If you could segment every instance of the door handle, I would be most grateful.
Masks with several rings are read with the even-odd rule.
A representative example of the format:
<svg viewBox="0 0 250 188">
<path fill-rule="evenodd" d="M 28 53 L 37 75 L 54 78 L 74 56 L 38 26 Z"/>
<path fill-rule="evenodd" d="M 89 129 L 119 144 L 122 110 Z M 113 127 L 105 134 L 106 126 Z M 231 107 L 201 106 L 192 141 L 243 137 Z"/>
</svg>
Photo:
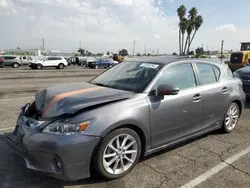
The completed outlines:
<svg viewBox="0 0 250 188">
<path fill-rule="evenodd" d="M 227 87 L 223 87 L 221 91 L 223 93 L 224 93 L 228 92 L 228 88 Z"/>
<path fill-rule="evenodd" d="M 199 94 L 197 94 L 193 96 L 192 100 L 195 102 L 199 102 L 202 98 L 203 97 Z"/>
</svg>

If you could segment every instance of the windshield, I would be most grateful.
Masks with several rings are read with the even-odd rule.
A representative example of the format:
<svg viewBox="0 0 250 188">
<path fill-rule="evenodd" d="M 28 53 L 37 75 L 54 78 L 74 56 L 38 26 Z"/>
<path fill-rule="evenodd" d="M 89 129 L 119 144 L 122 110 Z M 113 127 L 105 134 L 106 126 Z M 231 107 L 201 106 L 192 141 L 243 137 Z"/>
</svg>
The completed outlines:
<svg viewBox="0 0 250 188">
<path fill-rule="evenodd" d="M 153 63 L 137 62 L 124 62 L 106 71 L 92 80 L 91 79 L 90 83 L 102 86 L 107 87 L 129 91 L 136 92 L 136 93 L 141 92 L 145 89 L 150 82 L 155 76 L 162 67 L 162 64 Z"/>
</svg>

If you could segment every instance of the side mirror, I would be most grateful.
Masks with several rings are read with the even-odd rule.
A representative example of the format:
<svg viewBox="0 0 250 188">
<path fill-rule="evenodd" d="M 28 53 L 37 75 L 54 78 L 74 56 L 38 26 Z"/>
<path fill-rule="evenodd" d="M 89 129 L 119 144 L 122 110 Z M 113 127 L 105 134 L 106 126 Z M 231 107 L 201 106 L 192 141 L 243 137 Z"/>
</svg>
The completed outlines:
<svg viewBox="0 0 250 188">
<path fill-rule="evenodd" d="M 156 90 L 156 94 L 159 95 L 174 95 L 178 94 L 180 89 L 172 85 L 168 84 L 163 84 L 165 85 L 159 85 Z"/>
</svg>

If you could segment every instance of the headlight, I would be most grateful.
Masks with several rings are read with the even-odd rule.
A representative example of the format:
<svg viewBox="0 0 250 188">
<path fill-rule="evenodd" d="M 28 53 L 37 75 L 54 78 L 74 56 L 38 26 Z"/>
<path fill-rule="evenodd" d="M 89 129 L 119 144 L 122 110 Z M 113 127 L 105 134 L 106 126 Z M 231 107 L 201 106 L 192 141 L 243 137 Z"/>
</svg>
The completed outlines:
<svg viewBox="0 0 250 188">
<path fill-rule="evenodd" d="M 234 77 L 241 79 L 240 78 L 240 74 L 239 74 L 236 72 L 233 73 Z"/>
<path fill-rule="evenodd" d="M 46 126 L 43 130 L 44 133 L 48 133 L 60 135 L 68 135 L 79 134 L 88 128 L 93 121 L 93 118 L 92 120 L 88 120 L 83 122 L 74 123 L 65 121 L 66 122 L 55 122 Z"/>
</svg>

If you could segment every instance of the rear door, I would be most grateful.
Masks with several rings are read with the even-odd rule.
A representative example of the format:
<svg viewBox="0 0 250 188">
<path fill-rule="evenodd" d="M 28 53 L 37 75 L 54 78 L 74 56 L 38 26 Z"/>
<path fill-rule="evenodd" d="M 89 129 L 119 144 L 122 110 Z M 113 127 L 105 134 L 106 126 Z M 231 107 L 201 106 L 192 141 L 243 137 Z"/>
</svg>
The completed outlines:
<svg viewBox="0 0 250 188">
<path fill-rule="evenodd" d="M 222 122 L 225 114 L 228 107 L 229 93 L 232 88 L 230 88 L 229 84 L 221 79 L 220 80 L 221 75 L 221 71 L 220 68 L 215 65 L 214 65 L 207 63 L 196 63 L 197 70 L 199 79 L 199 83 L 200 87 L 203 91 L 203 116 L 204 120 L 203 127 L 205 129 L 212 129 L 218 127 Z"/>
<path fill-rule="evenodd" d="M 4 65 L 7 66 L 11 66 L 13 63 L 16 57 L 14 56 L 5 56 L 4 59 Z"/>
</svg>

